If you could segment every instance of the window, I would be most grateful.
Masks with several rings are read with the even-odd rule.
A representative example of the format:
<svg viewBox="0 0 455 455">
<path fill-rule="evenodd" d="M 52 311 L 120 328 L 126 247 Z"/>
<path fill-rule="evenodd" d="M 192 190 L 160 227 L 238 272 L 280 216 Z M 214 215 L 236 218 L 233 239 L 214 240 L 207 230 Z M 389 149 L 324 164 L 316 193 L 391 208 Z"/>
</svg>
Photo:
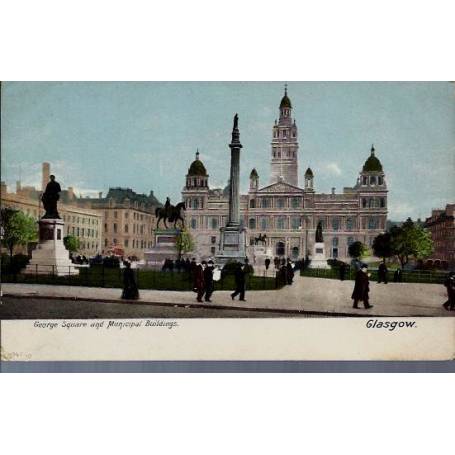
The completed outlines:
<svg viewBox="0 0 455 455">
<path fill-rule="evenodd" d="M 211 229 L 217 229 L 218 227 L 218 219 L 216 218 L 211 218 Z"/>
<path fill-rule="evenodd" d="M 278 230 L 279 228 L 280 230 L 285 229 L 286 219 L 285 217 L 281 216 L 277 218 L 276 226 Z"/>
<path fill-rule="evenodd" d="M 212 255 L 214 255 L 216 251 L 216 248 L 215 247 L 211 247 L 211 249 L 210 250 Z"/>
<path fill-rule="evenodd" d="M 333 247 L 337 247 L 339 243 L 339 239 L 336 237 L 335 236 L 332 240 L 332 245 Z"/>
<path fill-rule="evenodd" d="M 291 204 L 292 208 L 294 208 L 295 209 L 300 207 L 300 198 L 296 197 L 293 197 L 291 200 Z"/>
<path fill-rule="evenodd" d="M 384 181 L 382 176 L 379 176 L 378 179 L 378 185 L 383 185 Z"/>
<path fill-rule="evenodd" d="M 195 198 L 193 201 L 193 207 L 194 209 L 198 209 L 199 207 L 199 199 Z"/>
<path fill-rule="evenodd" d="M 211 243 L 214 244 L 216 243 L 216 236 L 211 236 Z"/>
<path fill-rule="evenodd" d="M 370 184 L 372 185 L 376 185 L 376 176 L 370 176 Z"/>
<path fill-rule="evenodd" d="M 192 229 L 196 229 L 197 227 L 197 220 L 194 218 L 192 218 L 191 221 L 191 227 Z"/>
<path fill-rule="evenodd" d="M 251 199 L 250 202 L 250 208 L 255 208 L 255 199 Z"/>
<path fill-rule="evenodd" d="M 366 198 L 362 198 L 362 208 L 366 208 L 367 207 L 367 203 L 368 203 Z"/>
<path fill-rule="evenodd" d="M 105 242 L 105 247 L 109 246 L 108 245 L 108 241 L 106 238 L 105 240 L 104 244 Z"/>
<path fill-rule="evenodd" d="M 267 230 L 268 226 L 268 222 L 266 217 L 262 217 L 260 221 L 260 224 L 261 230 Z"/>
<path fill-rule="evenodd" d="M 362 180 L 362 184 L 364 185 L 368 185 L 367 184 L 368 181 L 367 176 L 363 176 Z"/>
<path fill-rule="evenodd" d="M 355 241 L 353 237 L 348 237 L 347 242 L 348 246 L 350 246 Z"/>
<path fill-rule="evenodd" d="M 284 208 L 285 206 L 285 199 L 283 198 L 278 198 L 277 201 L 277 208 Z"/>
<path fill-rule="evenodd" d="M 254 218 L 250 218 L 249 221 L 249 229 L 256 229 L 256 220 Z"/>
<path fill-rule="evenodd" d="M 380 198 L 380 207 L 383 208 L 385 207 L 385 198 Z"/>
<path fill-rule="evenodd" d="M 346 228 L 348 231 L 352 231 L 354 226 L 354 220 L 351 218 L 347 218 L 346 223 Z"/>
<path fill-rule="evenodd" d="M 291 220 L 291 226 L 293 230 L 298 230 L 301 226 L 301 221 L 300 217 L 292 217 Z"/>
<path fill-rule="evenodd" d="M 129 228 L 128 224 L 125 224 L 124 228 L 124 232 L 127 233 L 128 233 Z"/>
<path fill-rule="evenodd" d="M 72 235 L 76 234 L 75 233 L 75 228 L 73 225 L 72 230 Z"/>
<path fill-rule="evenodd" d="M 377 219 L 372 217 L 368 219 L 368 229 L 377 229 L 378 226 Z"/>
<path fill-rule="evenodd" d="M 80 230 L 78 226 L 77 229 L 77 235 L 76 233 L 77 237 L 79 237 L 80 233 Z"/>
<path fill-rule="evenodd" d="M 271 206 L 271 202 L 270 198 L 263 198 L 262 201 L 262 208 L 270 208 Z"/>
<path fill-rule="evenodd" d="M 283 138 L 287 138 L 287 130 L 283 130 Z"/>
<path fill-rule="evenodd" d="M 113 225 L 113 229 L 114 233 L 117 233 L 117 225 L 115 222 Z"/>
<path fill-rule="evenodd" d="M 332 221 L 332 229 L 335 231 L 339 230 L 340 226 L 340 222 L 339 218 L 333 218 Z"/>
</svg>

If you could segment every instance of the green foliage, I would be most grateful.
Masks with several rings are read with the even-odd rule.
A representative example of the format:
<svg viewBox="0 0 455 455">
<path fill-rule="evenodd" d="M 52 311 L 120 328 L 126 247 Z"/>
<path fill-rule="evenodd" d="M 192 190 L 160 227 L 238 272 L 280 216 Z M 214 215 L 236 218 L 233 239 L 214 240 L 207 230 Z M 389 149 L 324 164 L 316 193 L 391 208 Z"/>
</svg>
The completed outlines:
<svg viewBox="0 0 455 455">
<path fill-rule="evenodd" d="M 348 251 L 349 256 L 356 259 L 360 259 L 368 254 L 368 249 L 366 245 L 359 241 L 355 241 L 357 242 L 354 242 L 349 246 Z"/>
<path fill-rule="evenodd" d="M 3 242 L 9 250 L 11 257 L 13 254 L 13 250 L 16 245 L 26 245 L 28 242 L 37 241 L 37 225 L 33 218 L 17 210 L 8 208 L 3 208 L 1 211 L 1 225 L 3 229 Z"/>
<path fill-rule="evenodd" d="M 66 249 L 71 252 L 75 252 L 79 250 L 80 246 L 80 242 L 78 237 L 77 239 L 77 237 L 70 235 L 63 237 L 63 242 Z"/>
<path fill-rule="evenodd" d="M 390 257 L 394 255 L 392 247 L 392 238 L 390 233 L 386 232 L 378 235 L 374 240 L 372 246 L 373 252 L 376 257 L 379 257 L 384 259 Z"/>
<path fill-rule="evenodd" d="M 194 250 L 194 243 L 193 239 L 191 235 L 186 229 L 182 229 L 179 233 L 176 239 L 176 247 L 178 251 L 179 255 L 179 257 L 183 254 L 190 252 Z"/>
<path fill-rule="evenodd" d="M 1 274 L 14 274 L 18 273 L 23 269 L 24 269 L 29 262 L 29 259 L 27 255 L 17 254 L 12 257 L 6 254 L 1 254 Z"/>
<path fill-rule="evenodd" d="M 409 258 L 421 259 L 430 256 L 433 251 L 433 243 L 430 233 L 420 225 L 415 223 L 409 218 L 406 221 L 401 227 L 395 226 L 390 230 L 391 242 L 391 247 L 394 255 L 398 257 L 402 267 L 409 262 Z"/>
</svg>

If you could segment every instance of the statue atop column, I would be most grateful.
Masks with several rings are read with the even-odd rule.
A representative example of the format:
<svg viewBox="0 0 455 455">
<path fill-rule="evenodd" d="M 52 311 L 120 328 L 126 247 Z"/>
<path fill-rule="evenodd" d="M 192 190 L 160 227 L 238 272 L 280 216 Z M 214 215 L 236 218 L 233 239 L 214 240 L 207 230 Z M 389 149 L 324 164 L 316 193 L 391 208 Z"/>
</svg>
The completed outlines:
<svg viewBox="0 0 455 455">
<path fill-rule="evenodd" d="M 319 221 L 316 230 L 315 239 L 316 243 L 322 243 L 323 241 L 322 227 L 322 223 L 320 222 Z"/>
<path fill-rule="evenodd" d="M 61 190 L 60 184 L 56 181 L 54 175 L 50 175 L 50 181 L 47 185 L 45 190 L 41 198 L 45 212 L 43 219 L 60 219 L 60 217 L 57 208 L 57 203 L 60 197 L 59 194 Z"/>
</svg>

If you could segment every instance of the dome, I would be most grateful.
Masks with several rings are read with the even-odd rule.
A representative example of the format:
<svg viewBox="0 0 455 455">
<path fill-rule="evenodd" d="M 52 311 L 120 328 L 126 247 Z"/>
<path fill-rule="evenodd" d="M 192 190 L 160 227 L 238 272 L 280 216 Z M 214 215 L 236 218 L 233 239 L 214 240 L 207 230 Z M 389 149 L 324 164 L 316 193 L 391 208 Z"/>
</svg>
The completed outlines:
<svg viewBox="0 0 455 455">
<path fill-rule="evenodd" d="M 312 177 L 313 177 L 313 173 L 311 169 L 312 168 L 308 168 L 305 173 L 305 176 Z"/>
<path fill-rule="evenodd" d="M 375 150 L 373 146 L 372 146 L 371 150 L 371 154 L 369 158 L 365 161 L 363 168 L 363 172 L 382 172 L 383 170 L 382 165 L 380 161 L 375 155 Z"/>
<path fill-rule="evenodd" d="M 292 105 L 290 99 L 287 95 L 287 93 L 286 92 L 282 99 L 280 103 L 280 109 L 285 108 L 292 108 Z"/>
<path fill-rule="evenodd" d="M 250 174 L 250 179 L 254 178 L 258 178 L 259 177 L 257 172 L 255 168 L 253 168 Z"/>
<path fill-rule="evenodd" d="M 196 158 L 191 164 L 189 169 L 188 170 L 188 175 L 193 176 L 207 176 L 207 172 L 205 166 L 199 158 L 199 152 L 196 153 Z"/>
</svg>

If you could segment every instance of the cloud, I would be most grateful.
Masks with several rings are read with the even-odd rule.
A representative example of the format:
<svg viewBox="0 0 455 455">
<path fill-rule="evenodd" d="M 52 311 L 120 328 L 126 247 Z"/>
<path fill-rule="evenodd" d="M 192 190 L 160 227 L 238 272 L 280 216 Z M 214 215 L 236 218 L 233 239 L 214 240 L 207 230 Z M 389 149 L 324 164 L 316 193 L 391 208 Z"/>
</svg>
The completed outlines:
<svg viewBox="0 0 455 455">
<path fill-rule="evenodd" d="M 409 217 L 415 217 L 416 210 L 414 206 L 405 202 L 389 202 L 389 208 L 388 219 L 395 220 L 403 220 Z"/>
<path fill-rule="evenodd" d="M 325 167 L 328 172 L 333 175 L 337 175 L 338 176 L 342 174 L 342 172 L 340 168 L 337 163 L 333 162 L 329 162 Z"/>
</svg>

